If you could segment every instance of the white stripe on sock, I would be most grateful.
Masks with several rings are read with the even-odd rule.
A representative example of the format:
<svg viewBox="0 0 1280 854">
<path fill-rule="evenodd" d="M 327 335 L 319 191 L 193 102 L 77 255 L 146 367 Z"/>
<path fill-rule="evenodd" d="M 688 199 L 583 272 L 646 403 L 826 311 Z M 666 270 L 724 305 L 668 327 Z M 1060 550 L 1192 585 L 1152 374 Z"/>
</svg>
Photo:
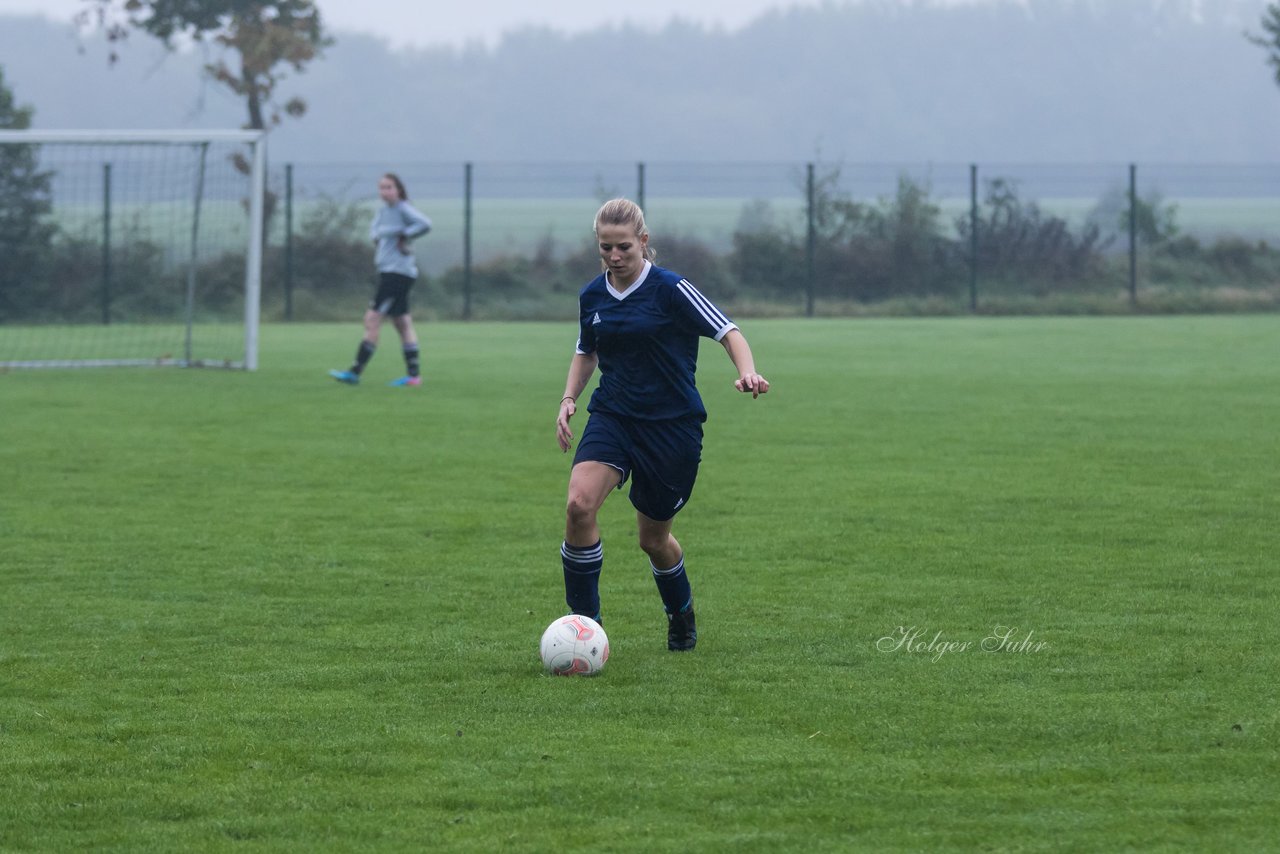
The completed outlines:
<svg viewBox="0 0 1280 854">
<path fill-rule="evenodd" d="M 676 565 L 666 570 L 662 570 L 658 568 L 650 561 L 652 571 L 655 576 L 669 576 L 677 574 L 684 569 L 684 561 L 683 556 Z"/>
<path fill-rule="evenodd" d="M 563 543 L 561 550 L 562 557 L 568 560 L 576 562 L 593 562 L 602 559 L 602 544 L 597 544 L 594 548 L 569 546 L 567 543 Z"/>
</svg>

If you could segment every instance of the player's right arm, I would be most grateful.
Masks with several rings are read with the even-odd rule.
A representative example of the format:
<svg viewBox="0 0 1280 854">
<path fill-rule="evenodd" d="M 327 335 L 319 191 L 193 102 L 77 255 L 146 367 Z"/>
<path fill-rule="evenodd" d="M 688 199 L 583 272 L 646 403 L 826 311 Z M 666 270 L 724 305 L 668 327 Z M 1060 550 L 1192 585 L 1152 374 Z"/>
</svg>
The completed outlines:
<svg viewBox="0 0 1280 854">
<path fill-rule="evenodd" d="M 557 440 L 563 452 L 567 452 L 571 446 L 573 434 L 569 426 L 569 420 L 576 412 L 576 401 L 586 387 L 598 365 L 598 356 L 595 352 L 589 353 L 578 352 L 574 355 L 569 368 L 564 395 L 561 401 L 557 421 Z"/>
</svg>

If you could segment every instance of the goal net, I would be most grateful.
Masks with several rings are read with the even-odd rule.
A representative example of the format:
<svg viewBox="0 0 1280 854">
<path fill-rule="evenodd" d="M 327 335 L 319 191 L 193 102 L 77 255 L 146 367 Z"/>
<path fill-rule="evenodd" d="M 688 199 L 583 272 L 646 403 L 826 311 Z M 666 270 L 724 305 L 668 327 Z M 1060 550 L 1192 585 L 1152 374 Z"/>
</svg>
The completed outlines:
<svg viewBox="0 0 1280 854">
<path fill-rule="evenodd" d="M 207 366 L 256 369 L 265 195 L 265 139 L 259 131 L 125 132 L 78 131 L 0 131 L 0 368 L 144 365 Z"/>
</svg>

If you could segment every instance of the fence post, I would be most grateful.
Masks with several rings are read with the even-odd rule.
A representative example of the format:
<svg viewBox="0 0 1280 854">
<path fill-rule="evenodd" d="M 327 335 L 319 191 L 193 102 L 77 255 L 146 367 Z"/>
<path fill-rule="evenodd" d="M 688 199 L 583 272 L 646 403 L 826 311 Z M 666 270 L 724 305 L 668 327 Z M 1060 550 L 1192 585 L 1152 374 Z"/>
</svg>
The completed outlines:
<svg viewBox="0 0 1280 854">
<path fill-rule="evenodd" d="M 643 211 L 645 207 L 646 185 L 646 169 L 644 161 L 637 164 L 637 204 Z"/>
<path fill-rule="evenodd" d="M 807 164 L 806 195 L 807 232 L 806 241 L 806 317 L 813 317 L 815 312 L 814 296 L 815 284 L 815 252 L 816 234 L 815 209 L 816 201 L 815 166 L 812 162 Z"/>
<path fill-rule="evenodd" d="M 977 313 L 978 252 L 978 232 L 979 218 L 978 195 L 978 166 L 976 163 L 970 166 L 970 279 L 969 285 L 971 313 Z"/>
<path fill-rule="evenodd" d="M 111 200 L 112 164 L 108 162 L 103 164 L 103 221 L 101 297 L 102 325 L 110 325 L 111 287 L 112 272 L 111 267 Z"/>
<path fill-rule="evenodd" d="M 464 239 L 463 282 L 464 302 L 462 315 L 464 319 L 470 319 L 472 311 L 471 307 L 472 269 L 472 214 L 473 192 L 473 165 L 470 161 L 465 164 L 464 181 Z"/>
<path fill-rule="evenodd" d="M 1137 180 L 1137 166 L 1134 162 L 1129 165 L 1129 294 L 1131 306 L 1137 307 L 1137 215 L 1138 211 Z"/>
<path fill-rule="evenodd" d="M 285 321 L 292 321 L 293 315 L 293 164 L 288 162 L 285 166 L 285 217 L 284 240 L 284 261 Z"/>
<path fill-rule="evenodd" d="M 199 158 L 194 189 L 189 259 L 186 278 L 185 318 L 184 360 L 186 365 L 191 365 L 194 359 L 193 340 L 199 252 L 200 225 L 205 189 L 209 141 L 198 144 Z M 250 298 L 246 294 L 246 303 Z"/>
</svg>

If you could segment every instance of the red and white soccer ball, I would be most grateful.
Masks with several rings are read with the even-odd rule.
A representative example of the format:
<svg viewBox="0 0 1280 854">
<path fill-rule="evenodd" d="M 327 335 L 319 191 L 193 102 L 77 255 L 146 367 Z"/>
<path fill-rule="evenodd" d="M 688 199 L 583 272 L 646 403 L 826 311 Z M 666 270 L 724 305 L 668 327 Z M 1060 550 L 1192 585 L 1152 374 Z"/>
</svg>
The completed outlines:
<svg viewBox="0 0 1280 854">
<path fill-rule="evenodd" d="M 569 615 L 553 621 L 542 635 L 540 646 L 541 659 L 548 672 L 557 675 L 595 675 L 602 669 L 609 655 L 609 645 L 607 637 L 601 625 L 592 619 L 581 615 Z"/>
</svg>

